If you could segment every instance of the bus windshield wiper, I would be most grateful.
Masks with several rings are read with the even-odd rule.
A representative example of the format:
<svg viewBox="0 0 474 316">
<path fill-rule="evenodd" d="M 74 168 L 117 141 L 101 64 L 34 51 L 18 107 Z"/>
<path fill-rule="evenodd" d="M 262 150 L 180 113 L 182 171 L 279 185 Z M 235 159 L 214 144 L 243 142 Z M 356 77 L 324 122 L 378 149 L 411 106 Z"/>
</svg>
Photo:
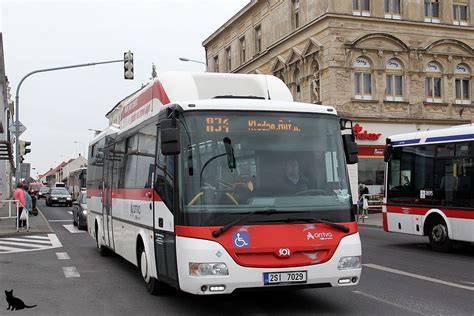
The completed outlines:
<svg viewBox="0 0 474 316">
<path fill-rule="evenodd" d="M 349 228 L 343 225 L 322 219 L 304 218 L 285 218 L 283 219 L 278 219 L 266 221 L 258 221 L 261 222 L 283 222 L 287 223 L 296 222 L 317 223 L 324 224 L 333 227 L 342 231 L 346 233 L 347 233 L 351 230 Z"/>
<path fill-rule="evenodd" d="M 289 213 L 294 213 L 296 212 L 282 211 L 277 211 L 276 209 L 270 208 L 268 209 L 262 210 L 258 210 L 248 213 L 225 225 L 219 229 L 212 232 L 212 237 L 216 238 L 224 232 L 228 230 L 228 229 L 241 222 L 253 215 L 257 214 L 258 215 L 262 214 L 263 215 L 284 214 L 284 213 L 288 214 Z"/>
</svg>

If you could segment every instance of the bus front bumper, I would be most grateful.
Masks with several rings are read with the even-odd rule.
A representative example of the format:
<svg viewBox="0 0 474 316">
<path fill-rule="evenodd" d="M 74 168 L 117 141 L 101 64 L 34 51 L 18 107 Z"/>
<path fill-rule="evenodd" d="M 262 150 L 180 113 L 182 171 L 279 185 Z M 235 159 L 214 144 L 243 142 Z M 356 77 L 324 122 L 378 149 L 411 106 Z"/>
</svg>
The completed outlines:
<svg viewBox="0 0 474 316">
<path fill-rule="evenodd" d="M 331 259 L 324 263 L 314 265 L 285 268 L 252 268 L 238 265 L 220 244 L 212 241 L 185 237 L 176 237 L 179 284 L 180 290 L 193 294 L 203 295 L 222 294 L 229 294 L 237 290 L 260 288 L 296 287 L 336 287 L 358 285 L 361 273 L 361 267 L 342 270 L 338 269 L 339 260 L 344 257 L 361 257 L 361 250 L 360 235 L 356 233 L 343 238 Z M 228 275 L 214 276 L 190 276 L 190 263 L 225 263 L 228 270 Z M 278 284 L 265 285 L 264 280 L 266 273 L 305 272 L 306 276 L 306 282 L 294 283 L 283 282 Z"/>
</svg>

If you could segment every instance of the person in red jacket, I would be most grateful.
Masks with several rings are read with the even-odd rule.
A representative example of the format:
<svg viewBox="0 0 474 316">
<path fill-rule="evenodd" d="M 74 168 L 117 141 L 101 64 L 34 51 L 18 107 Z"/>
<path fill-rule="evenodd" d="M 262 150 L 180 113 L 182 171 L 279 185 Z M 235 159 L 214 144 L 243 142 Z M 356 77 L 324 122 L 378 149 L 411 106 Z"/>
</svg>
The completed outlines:
<svg viewBox="0 0 474 316">
<path fill-rule="evenodd" d="M 22 226 L 26 227 L 26 221 L 24 220 L 20 220 L 20 217 L 24 207 L 26 204 L 26 199 L 22 184 L 18 182 L 16 190 L 14 192 L 14 200 L 16 201 L 18 209 L 18 227 L 22 227 Z"/>
</svg>

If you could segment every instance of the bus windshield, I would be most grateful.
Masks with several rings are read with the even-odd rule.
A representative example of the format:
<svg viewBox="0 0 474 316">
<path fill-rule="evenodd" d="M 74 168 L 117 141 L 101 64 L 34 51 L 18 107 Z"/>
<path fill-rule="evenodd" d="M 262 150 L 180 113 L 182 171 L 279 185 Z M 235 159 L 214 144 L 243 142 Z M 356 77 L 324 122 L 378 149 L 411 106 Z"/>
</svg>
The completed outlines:
<svg viewBox="0 0 474 316">
<path fill-rule="evenodd" d="M 351 220 L 351 200 L 338 117 L 331 115 L 308 113 L 278 113 L 233 111 L 215 112 L 185 112 L 180 119 L 181 144 L 182 148 L 179 157 L 179 183 L 181 217 L 184 224 L 192 226 L 222 225 L 239 216 L 257 210 L 270 210 L 281 211 L 281 215 L 275 212 L 282 220 L 294 217 L 314 218 L 342 222 Z M 254 221 L 260 223 L 275 222 L 276 216 L 259 215 L 248 219 L 247 223 Z"/>
</svg>

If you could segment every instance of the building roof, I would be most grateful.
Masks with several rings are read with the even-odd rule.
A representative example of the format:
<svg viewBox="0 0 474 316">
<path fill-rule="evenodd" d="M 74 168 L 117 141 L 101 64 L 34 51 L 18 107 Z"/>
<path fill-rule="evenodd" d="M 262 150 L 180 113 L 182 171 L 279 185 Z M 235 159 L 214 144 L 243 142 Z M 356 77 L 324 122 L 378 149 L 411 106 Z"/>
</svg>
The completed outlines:
<svg viewBox="0 0 474 316">
<path fill-rule="evenodd" d="M 218 29 L 207 38 L 203 41 L 202 45 L 205 46 L 218 35 L 230 25 L 232 24 L 248 11 L 251 8 L 257 4 L 259 0 L 251 0 L 247 5 L 240 10 L 226 22 Z"/>
</svg>

